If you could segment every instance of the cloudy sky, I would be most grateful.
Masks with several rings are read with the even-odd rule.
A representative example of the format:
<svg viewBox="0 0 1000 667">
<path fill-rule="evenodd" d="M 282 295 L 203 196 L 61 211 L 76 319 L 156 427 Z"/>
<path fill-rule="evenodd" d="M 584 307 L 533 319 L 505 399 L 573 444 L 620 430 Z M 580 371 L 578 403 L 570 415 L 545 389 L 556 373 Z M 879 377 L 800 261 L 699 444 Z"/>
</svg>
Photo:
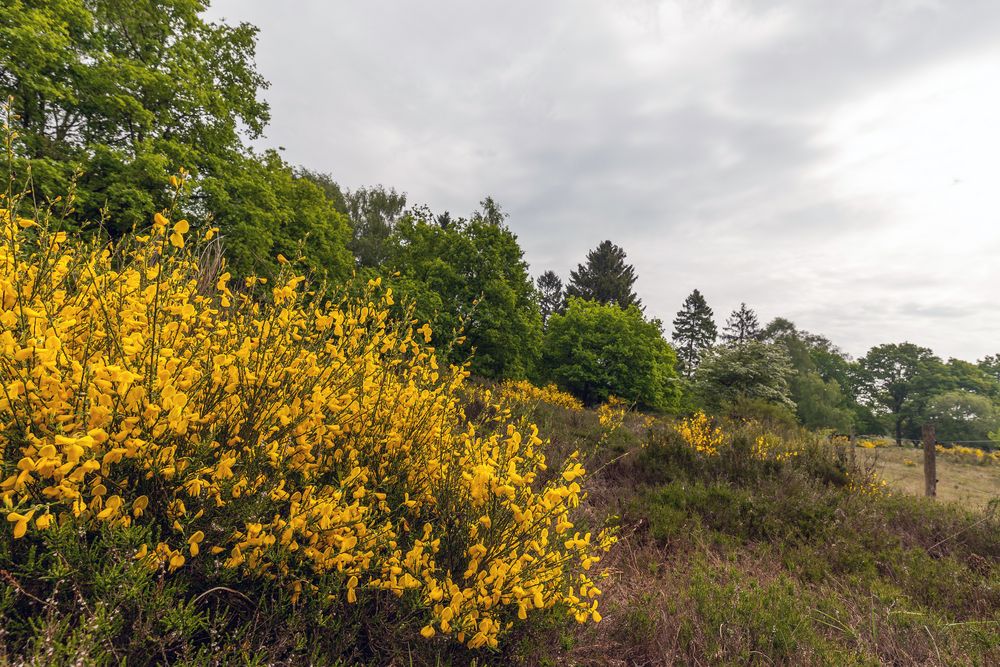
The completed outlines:
<svg viewBox="0 0 1000 667">
<path fill-rule="evenodd" d="M 1000 350 L 1000 8 L 998 0 L 668 0 L 439 1 L 215 0 L 210 16 L 259 25 L 258 65 L 271 84 L 272 122 L 260 146 L 283 147 L 286 160 L 330 173 L 347 188 L 380 183 L 408 192 L 410 202 L 467 215 L 487 193 L 506 208 L 535 275 L 551 267 L 564 277 L 605 237 L 625 248 L 639 275 L 637 290 L 651 314 L 669 322 L 693 287 L 703 291 L 720 321 L 743 300 L 762 317 L 786 316 L 807 330 L 824 333 L 850 353 L 861 356 L 873 344 L 909 340 L 970 361 Z"/>
</svg>

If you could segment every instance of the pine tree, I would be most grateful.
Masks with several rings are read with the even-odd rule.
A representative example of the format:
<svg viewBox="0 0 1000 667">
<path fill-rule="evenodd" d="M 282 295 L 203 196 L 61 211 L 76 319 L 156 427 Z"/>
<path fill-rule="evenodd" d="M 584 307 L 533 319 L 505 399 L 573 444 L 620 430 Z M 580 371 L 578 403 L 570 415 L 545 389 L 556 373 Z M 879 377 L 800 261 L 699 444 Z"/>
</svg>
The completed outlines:
<svg viewBox="0 0 1000 667">
<path fill-rule="evenodd" d="M 548 270 L 538 277 L 536 281 L 537 288 L 539 292 L 539 303 L 542 316 L 543 324 L 547 323 L 550 316 L 562 310 L 564 298 L 562 281 L 553 271 Z"/>
<path fill-rule="evenodd" d="M 717 328 L 713 318 L 713 312 L 699 290 L 695 289 L 685 300 L 681 309 L 673 321 L 674 329 L 673 337 L 682 371 L 686 377 L 691 378 L 704 353 L 716 342 Z"/>
<path fill-rule="evenodd" d="M 740 308 L 732 312 L 726 323 L 722 336 L 723 340 L 730 345 L 740 346 L 752 341 L 761 339 L 761 332 L 759 322 L 755 312 L 742 302 Z"/>
<path fill-rule="evenodd" d="M 634 266 L 625 263 L 626 254 L 623 249 L 606 239 L 595 249 L 588 253 L 586 264 L 579 264 L 576 270 L 570 272 L 570 282 L 566 290 L 566 297 L 577 297 L 605 304 L 614 304 L 624 309 L 632 305 L 642 308 L 639 297 L 631 289 L 636 280 Z"/>
</svg>

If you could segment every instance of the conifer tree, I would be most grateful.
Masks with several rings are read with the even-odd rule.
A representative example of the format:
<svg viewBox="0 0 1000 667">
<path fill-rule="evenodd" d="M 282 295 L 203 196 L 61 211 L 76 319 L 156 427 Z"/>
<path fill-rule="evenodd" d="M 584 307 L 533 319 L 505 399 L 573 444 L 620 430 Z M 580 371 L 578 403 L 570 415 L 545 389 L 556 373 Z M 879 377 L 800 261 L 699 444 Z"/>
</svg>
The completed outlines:
<svg viewBox="0 0 1000 667">
<path fill-rule="evenodd" d="M 695 289 L 685 300 L 681 309 L 673 321 L 674 328 L 673 339 L 682 371 L 686 377 L 691 378 L 704 353 L 715 343 L 717 336 L 717 327 L 714 321 L 712 310 L 699 290 Z"/>
<path fill-rule="evenodd" d="M 739 309 L 733 311 L 727 321 L 722 336 L 723 340 L 730 345 L 740 346 L 752 341 L 760 339 L 761 333 L 759 322 L 755 312 L 742 302 Z"/>
<path fill-rule="evenodd" d="M 634 266 L 625 263 L 626 254 L 624 250 L 607 239 L 595 249 L 588 253 L 586 264 L 579 264 L 576 270 L 570 272 L 570 282 L 566 290 L 566 298 L 576 297 L 605 304 L 612 304 L 624 308 L 634 305 L 641 308 L 641 301 L 631 288 L 636 280 Z"/>
<path fill-rule="evenodd" d="M 562 280 L 557 275 L 554 271 L 548 270 L 538 277 L 536 281 L 537 288 L 539 292 L 539 302 L 543 323 L 546 324 L 550 316 L 562 310 L 564 299 Z"/>
</svg>

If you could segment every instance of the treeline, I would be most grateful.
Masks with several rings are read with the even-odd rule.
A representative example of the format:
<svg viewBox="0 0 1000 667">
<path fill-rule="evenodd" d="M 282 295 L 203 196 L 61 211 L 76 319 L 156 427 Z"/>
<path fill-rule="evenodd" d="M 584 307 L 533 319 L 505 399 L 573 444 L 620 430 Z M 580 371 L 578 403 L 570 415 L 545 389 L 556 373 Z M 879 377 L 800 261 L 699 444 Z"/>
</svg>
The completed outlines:
<svg viewBox="0 0 1000 667">
<path fill-rule="evenodd" d="M 970 441 L 980 445 L 1000 444 L 1000 356 L 992 354 L 974 363 L 952 358 L 944 361 L 928 349 L 908 342 L 874 346 L 861 359 L 853 360 L 824 336 L 802 330 L 786 318 L 778 317 L 762 327 L 755 312 L 744 303 L 730 315 L 719 337 L 712 310 L 697 289 L 686 299 L 674 322 L 673 339 L 691 396 L 709 408 L 764 412 L 795 419 L 809 428 L 833 428 L 843 433 L 852 428 L 864 433 L 890 433 L 898 440 L 919 438 L 922 424 L 933 421 L 940 439 Z"/>
<path fill-rule="evenodd" d="M 798 421 L 810 427 L 892 433 L 898 438 L 917 436 L 922 421 L 936 420 L 941 438 L 984 441 L 1000 432 L 1000 359 L 994 355 L 975 363 L 938 359 L 930 350 L 907 343 L 875 347 L 862 359 L 852 360 L 825 337 L 805 332 L 781 317 L 763 326 L 745 304 L 731 315 L 720 332 L 705 298 L 695 289 L 674 320 L 670 346 L 663 323 L 646 315 L 633 287 L 637 276 L 621 248 L 605 240 L 564 281 L 550 270 L 533 279 L 503 208 L 488 196 L 466 217 L 411 204 L 403 192 L 380 186 L 347 190 L 330 176 L 289 164 L 275 151 L 255 151 L 246 143 L 262 136 L 270 111 L 260 95 L 267 85 L 255 66 L 256 27 L 206 22 L 206 2 L 188 0 L 9 0 L 0 14 L 0 95 L 9 100 L 9 125 L 18 133 L 8 152 L 22 187 L 47 203 L 70 232 L 116 237 L 147 227 L 155 212 L 173 207 L 197 228 L 218 227 L 231 272 L 268 276 L 278 272 L 280 255 L 318 279 L 349 286 L 352 276 L 381 276 L 415 317 L 432 323 L 436 342 L 458 363 L 471 358 L 473 372 L 488 379 L 521 378 L 554 383 L 592 404 L 616 395 L 645 409 L 676 412 L 704 409 Z M 179 165 L 188 171 L 186 196 L 177 202 L 169 180 Z"/>
</svg>

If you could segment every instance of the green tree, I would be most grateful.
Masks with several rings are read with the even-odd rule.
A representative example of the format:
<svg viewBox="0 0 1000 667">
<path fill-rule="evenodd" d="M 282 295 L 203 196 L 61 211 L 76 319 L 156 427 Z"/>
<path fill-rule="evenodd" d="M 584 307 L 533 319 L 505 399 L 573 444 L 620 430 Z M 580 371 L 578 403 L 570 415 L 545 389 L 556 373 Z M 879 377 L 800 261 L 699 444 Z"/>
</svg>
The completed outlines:
<svg viewBox="0 0 1000 667">
<path fill-rule="evenodd" d="M 746 303 L 741 303 L 739 308 L 733 311 L 727 321 L 722 333 L 723 341 L 729 345 L 742 345 L 760 338 L 761 333 L 758 319 L 754 311 L 747 307 Z"/>
<path fill-rule="evenodd" d="M 714 348 L 702 361 L 694 377 L 695 387 L 704 405 L 711 410 L 717 410 L 746 401 L 759 401 L 793 410 L 795 406 L 790 394 L 789 380 L 793 371 L 788 354 L 782 346 L 751 340 L 742 345 Z"/>
<path fill-rule="evenodd" d="M 314 171 L 304 167 L 299 167 L 295 169 L 295 176 L 310 181 L 322 189 L 324 194 L 336 211 L 344 215 L 348 215 L 348 209 L 347 200 L 343 190 L 330 174 Z"/>
<path fill-rule="evenodd" d="M 570 271 L 570 281 L 566 289 L 566 298 L 575 297 L 598 302 L 602 304 L 612 304 L 624 308 L 634 305 L 641 308 L 641 302 L 632 289 L 637 278 L 633 266 L 625 262 L 626 254 L 624 250 L 607 239 L 595 249 L 589 252 L 585 264 L 579 264 L 576 270 Z"/>
<path fill-rule="evenodd" d="M 951 440 L 983 441 L 990 439 L 990 432 L 1000 427 L 1000 409 L 987 397 L 963 390 L 950 390 L 932 397 L 928 403 L 927 417 L 935 422 L 938 440 Z"/>
<path fill-rule="evenodd" d="M 674 331 L 672 336 L 679 359 L 681 370 L 688 379 L 692 377 L 704 353 L 714 345 L 718 334 L 712 310 L 699 290 L 695 289 L 685 300 L 681 309 L 673 321 Z"/>
<path fill-rule="evenodd" d="M 231 26 L 204 20 L 205 2 L 198 0 L 7 0 L 0 15 L 0 97 L 10 100 L 19 137 L 17 171 L 41 201 L 76 192 L 66 225 L 79 230 L 88 222 L 107 221 L 104 231 L 115 237 L 150 224 L 153 214 L 169 205 L 174 194 L 168 177 L 182 166 L 190 172 L 189 191 L 179 212 L 195 225 L 211 223 L 220 226 L 236 268 L 266 273 L 275 267 L 274 255 L 280 248 L 300 247 L 310 266 L 330 275 L 343 275 L 342 254 L 329 244 L 343 243 L 346 228 L 334 205 L 320 204 L 313 191 L 274 152 L 256 156 L 242 142 L 259 137 L 268 119 L 268 108 L 258 95 L 267 84 L 254 65 L 257 28 L 245 23 Z"/>
<path fill-rule="evenodd" d="M 183 152 L 213 152 L 241 146 L 236 127 L 242 126 L 252 138 L 260 135 L 268 119 L 268 108 L 256 95 L 266 83 L 254 66 L 256 28 L 246 23 L 235 26 L 208 23 L 200 16 L 207 4 L 198 0 L 8 0 L 0 17 L 0 93 L 12 99 L 25 146 L 31 158 L 63 160 L 85 147 L 99 145 L 132 151 L 149 140 Z"/>
<path fill-rule="evenodd" d="M 946 362 L 944 371 L 949 388 L 970 392 L 995 399 L 1000 399 L 1000 381 L 981 365 L 952 358 Z"/>
<path fill-rule="evenodd" d="M 831 428 L 843 433 L 850 429 L 855 420 L 853 414 L 838 383 L 832 380 L 826 382 L 816 371 L 801 371 L 797 369 L 789 382 L 791 397 L 796 406 L 796 415 L 801 424 L 809 428 Z"/>
<path fill-rule="evenodd" d="M 857 384 L 860 398 L 887 420 L 898 445 L 901 445 L 904 435 L 916 435 L 928 401 L 935 394 L 944 388 L 943 365 L 930 349 L 905 342 L 900 344 L 885 344 L 874 347 L 860 360 L 857 370 Z"/>
<path fill-rule="evenodd" d="M 406 194 L 379 185 L 367 188 L 360 188 L 345 195 L 348 215 L 352 223 L 353 235 L 350 244 L 358 265 L 362 267 L 381 267 L 389 258 L 393 251 L 393 243 L 392 234 L 399 220 L 403 217 L 406 206 Z"/>
<path fill-rule="evenodd" d="M 850 401 L 854 402 L 852 363 L 851 359 L 825 336 L 798 329 L 795 324 L 786 318 L 776 317 L 759 333 L 760 340 L 767 342 L 782 342 L 792 339 L 800 340 L 806 347 L 817 372 L 824 381 L 836 381 Z"/>
<path fill-rule="evenodd" d="M 539 304 L 543 325 L 547 324 L 548 320 L 553 314 L 561 312 L 564 302 L 563 286 L 562 281 L 554 271 L 548 270 L 536 279 L 536 284 L 539 294 Z"/>
<path fill-rule="evenodd" d="M 613 395 L 650 409 L 670 411 L 676 408 L 680 393 L 674 352 L 663 337 L 661 323 L 657 320 L 647 321 L 636 305 L 625 308 L 571 297 L 564 313 L 552 315 L 545 333 L 542 354 L 542 368 L 547 377 L 591 405 L 605 401 Z"/>
<path fill-rule="evenodd" d="M 290 259 L 301 256 L 300 268 L 314 275 L 343 279 L 349 275 L 353 262 L 346 245 L 350 232 L 349 220 L 337 210 L 335 200 L 331 200 L 324 189 L 309 177 L 297 176 L 274 151 L 270 151 L 258 157 L 235 157 L 225 170 L 203 180 L 198 190 L 199 203 L 219 221 L 222 240 L 233 271 L 238 274 L 271 273 L 277 268 L 276 257 L 279 253 Z"/>
<path fill-rule="evenodd" d="M 402 283 L 401 296 L 414 298 L 418 314 L 430 320 L 440 343 L 463 327 L 465 340 L 452 348 L 453 360 L 462 361 L 475 349 L 472 370 L 479 375 L 492 378 L 522 378 L 534 372 L 541 344 L 541 318 L 533 285 L 516 236 L 502 222 L 498 224 L 481 213 L 468 219 L 450 219 L 444 227 L 432 217 L 405 216 L 397 223 L 388 266 L 400 273 L 396 281 Z"/>
<path fill-rule="evenodd" d="M 983 371 L 989 375 L 998 383 L 1000 383 L 1000 354 L 995 355 L 988 355 L 977 362 L 977 366 Z"/>
<path fill-rule="evenodd" d="M 789 379 L 790 395 L 796 407 L 796 415 L 800 423 L 810 428 L 833 428 L 843 432 L 849 429 L 854 421 L 854 409 L 850 397 L 846 395 L 840 382 L 826 373 L 821 363 L 829 363 L 829 356 L 836 356 L 847 363 L 839 351 L 825 338 L 802 331 L 786 318 L 776 318 L 763 329 L 760 335 L 762 340 L 781 346 L 785 349 L 794 372 Z"/>
</svg>

